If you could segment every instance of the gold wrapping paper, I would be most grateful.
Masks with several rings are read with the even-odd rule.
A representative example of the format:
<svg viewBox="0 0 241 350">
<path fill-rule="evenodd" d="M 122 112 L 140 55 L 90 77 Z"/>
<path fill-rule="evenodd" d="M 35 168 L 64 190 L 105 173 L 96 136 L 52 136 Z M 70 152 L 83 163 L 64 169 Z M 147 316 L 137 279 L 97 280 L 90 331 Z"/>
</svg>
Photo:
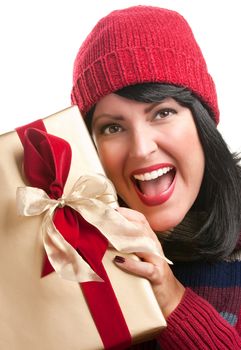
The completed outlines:
<svg viewBox="0 0 241 350">
<path fill-rule="evenodd" d="M 44 254 L 43 244 L 40 229 L 43 215 L 34 217 L 22 217 L 17 215 L 16 208 L 16 188 L 27 185 L 22 173 L 22 166 L 23 148 L 16 132 L 11 132 L 0 136 L 0 242 L 0 254 L 1 258 L 0 271 L 0 349 L 17 350 L 94 350 L 103 349 L 103 345 L 78 283 L 62 279 L 54 272 L 44 278 L 40 278 Z M 149 281 L 125 273 L 115 266 L 112 260 L 116 253 L 114 249 L 109 249 L 104 256 L 104 265 L 112 284 L 133 339 L 133 343 L 154 337 L 166 324 L 153 293 Z M 69 191 L 79 176 L 88 173 L 104 173 L 88 133 L 76 106 L 73 106 L 44 119 L 44 123 L 48 132 L 63 138 L 70 143 L 72 150 L 72 163 L 65 190 Z"/>
</svg>

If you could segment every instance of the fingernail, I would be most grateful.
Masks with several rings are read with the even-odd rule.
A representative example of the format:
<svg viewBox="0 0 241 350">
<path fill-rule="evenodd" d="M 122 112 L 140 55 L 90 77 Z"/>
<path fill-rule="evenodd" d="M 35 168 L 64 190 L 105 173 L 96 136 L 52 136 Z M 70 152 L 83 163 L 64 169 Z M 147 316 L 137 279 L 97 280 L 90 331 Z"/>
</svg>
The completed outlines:
<svg viewBox="0 0 241 350">
<path fill-rule="evenodd" d="M 164 256 L 162 257 L 169 265 L 173 265 L 173 262 Z"/>
<path fill-rule="evenodd" d="M 114 262 L 119 263 L 124 263 L 125 262 L 125 258 L 121 256 L 118 256 L 118 255 L 114 257 Z"/>
</svg>

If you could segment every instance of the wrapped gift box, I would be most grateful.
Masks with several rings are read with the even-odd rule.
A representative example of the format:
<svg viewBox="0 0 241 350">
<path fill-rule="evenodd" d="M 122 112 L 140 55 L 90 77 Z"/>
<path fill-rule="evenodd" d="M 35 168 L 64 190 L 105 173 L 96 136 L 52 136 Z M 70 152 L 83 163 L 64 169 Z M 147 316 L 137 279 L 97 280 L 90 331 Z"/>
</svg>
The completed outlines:
<svg viewBox="0 0 241 350">
<path fill-rule="evenodd" d="M 104 349 L 103 343 L 92 316 L 79 283 L 62 279 L 54 271 L 45 277 L 41 277 L 45 256 L 40 228 L 44 216 L 23 217 L 16 214 L 16 188 L 28 185 L 22 170 L 23 148 L 17 132 L 13 131 L 0 136 L 0 208 L 0 254 L 1 258 L 0 271 L 0 348 L 11 350 L 85 350 Z M 104 256 L 103 263 L 120 306 L 134 343 L 143 341 L 154 337 L 166 324 L 153 293 L 149 282 L 145 279 L 130 275 L 122 271 L 113 263 L 113 259 L 117 252 L 113 249 L 108 249 Z M 47 132 L 64 139 L 71 145 L 72 153 L 72 159 L 70 171 L 65 188 L 67 192 L 71 189 L 77 178 L 86 173 L 104 173 L 84 123 L 77 107 L 74 106 L 43 119 Z"/>
</svg>

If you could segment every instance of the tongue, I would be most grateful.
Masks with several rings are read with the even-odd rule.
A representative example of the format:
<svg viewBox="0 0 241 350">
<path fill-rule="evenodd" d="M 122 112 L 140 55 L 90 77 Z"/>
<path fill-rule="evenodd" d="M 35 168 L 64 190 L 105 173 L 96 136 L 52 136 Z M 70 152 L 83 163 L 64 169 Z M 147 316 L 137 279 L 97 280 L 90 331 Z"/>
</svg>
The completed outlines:
<svg viewBox="0 0 241 350">
<path fill-rule="evenodd" d="M 163 192 L 167 190 L 170 186 L 173 180 L 173 176 L 172 172 L 168 172 L 168 173 L 154 180 L 144 181 L 139 181 L 141 192 L 147 196 L 154 196 L 159 195 Z"/>
</svg>

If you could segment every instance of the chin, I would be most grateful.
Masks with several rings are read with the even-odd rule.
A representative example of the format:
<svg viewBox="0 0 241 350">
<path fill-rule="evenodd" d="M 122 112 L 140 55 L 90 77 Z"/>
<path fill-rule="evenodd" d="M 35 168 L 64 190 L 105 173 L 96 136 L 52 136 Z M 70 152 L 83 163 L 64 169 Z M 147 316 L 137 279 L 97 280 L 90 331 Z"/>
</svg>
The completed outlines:
<svg viewBox="0 0 241 350">
<path fill-rule="evenodd" d="M 176 226 L 181 223 L 184 218 L 186 214 L 186 212 L 184 213 L 178 213 L 180 214 L 175 213 L 175 215 L 167 213 L 152 213 L 154 214 L 148 213 L 143 213 L 148 221 L 153 231 L 164 232 L 172 229 Z"/>
</svg>

